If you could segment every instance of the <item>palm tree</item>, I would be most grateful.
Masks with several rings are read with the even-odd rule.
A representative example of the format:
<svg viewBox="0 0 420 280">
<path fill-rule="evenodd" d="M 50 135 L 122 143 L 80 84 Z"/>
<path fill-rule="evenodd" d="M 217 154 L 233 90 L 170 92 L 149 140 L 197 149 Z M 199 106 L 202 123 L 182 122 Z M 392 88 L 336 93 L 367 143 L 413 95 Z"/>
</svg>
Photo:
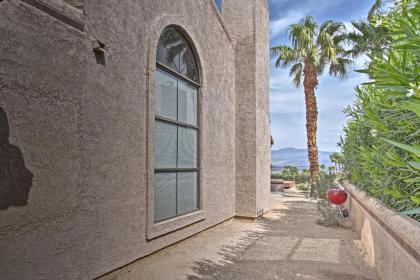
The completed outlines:
<svg viewBox="0 0 420 280">
<path fill-rule="evenodd" d="M 353 57 L 357 57 L 363 54 L 369 54 L 370 57 L 382 57 L 391 40 L 390 33 L 388 29 L 384 25 L 380 24 L 382 20 L 388 12 L 385 7 L 391 0 L 376 0 L 370 10 L 366 19 L 351 22 L 354 30 L 347 34 L 347 39 L 352 48 L 349 52 Z"/>
<path fill-rule="evenodd" d="M 336 152 L 334 152 L 330 154 L 330 161 L 334 163 L 337 170 L 337 171 L 341 171 L 344 164 L 345 159 L 344 158 L 343 154 Z"/>
<path fill-rule="evenodd" d="M 358 21 L 351 21 L 354 28 L 354 31 L 348 33 L 347 38 L 348 42 L 352 45 L 352 49 L 348 52 L 354 57 L 357 57 L 368 52 L 372 58 L 372 56 L 378 57 L 382 57 L 383 54 L 390 42 L 390 38 L 389 31 L 386 27 L 381 26 L 377 26 L 369 22 L 364 20 Z"/>
<path fill-rule="evenodd" d="M 298 88 L 301 84 L 303 79 L 306 107 L 306 122 L 308 154 L 310 165 L 311 196 L 315 195 L 316 180 L 319 173 L 319 167 L 317 141 L 317 106 L 315 90 L 318 85 L 318 76 L 322 74 L 325 68 L 328 68 L 330 75 L 342 78 L 346 77 L 351 60 L 347 58 L 348 54 L 343 46 L 346 40 L 344 24 L 339 22 L 326 21 L 319 27 L 313 17 L 308 16 L 304 18 L 297 23 L 290 26 L 289 31 L 289 38 L 291 42 L 291 46 L 283 45 L 277 46 L 272 48 L 273 55 L 278 56 L 276 63 L 276 67 L 282 67 L 286 68 L 291 66 L 290 75 L 293 79 L 293 84 Z"/>
<path fill-rule="evenodd" d="M 395 0 L 375 0 L 375 2 L 370 9 L 368 13 L 367 20 L 372 23 L 375 19 L 380 18 L 387 14 L 386 5 L 391 3 L 395 3 Z"/>
</svg>

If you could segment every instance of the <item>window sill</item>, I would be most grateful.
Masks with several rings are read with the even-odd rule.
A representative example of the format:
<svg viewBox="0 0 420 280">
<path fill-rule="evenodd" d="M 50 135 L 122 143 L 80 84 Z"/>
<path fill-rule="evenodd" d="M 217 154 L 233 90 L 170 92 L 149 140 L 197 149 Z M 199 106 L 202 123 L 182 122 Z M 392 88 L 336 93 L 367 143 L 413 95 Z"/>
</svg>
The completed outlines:
<svg viewBox="0 0 420 280">
<path fill-rule="evenodd" d="M 181 229 L 204 220 L 205 219 L 203 211 L 199 210 L 200 211 L 193 212 L 167 220 L 153 224 L 148 230 L 146 234 L 147 239 L 150 240 L 170 233 Z"/>
</svg>

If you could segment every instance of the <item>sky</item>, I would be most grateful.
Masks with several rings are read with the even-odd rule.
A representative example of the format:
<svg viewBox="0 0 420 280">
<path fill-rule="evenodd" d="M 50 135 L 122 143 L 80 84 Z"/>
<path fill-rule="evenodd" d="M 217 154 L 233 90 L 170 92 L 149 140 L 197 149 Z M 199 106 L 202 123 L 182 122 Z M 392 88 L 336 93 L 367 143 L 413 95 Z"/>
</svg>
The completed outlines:
<svg viewBox="0 0 420 280">
<path fill-rule="evenodd" d="M 368 11 L 375 0 L 268 0 L 270 12 L 270 46 L 288 44 L 287 31 L 290 24 L 297 22 L 304 16 L 313 15 L 319 24 L 327 20 L 341 21 L 349 28 L 351 28 L 351 21 L 366 17 Z M 270 64 L 270 106 L 272 135 L 275 142 L 273 149 L 292 147 L 306 149 L 305 107 L 303 87 L 296 88 L 292 85 L 288 68 L 275 68 L 275 59 L 272 58 Z M 316 91 L 318 106 L 318 146 L 320 151 L 338 151 L 337 147 L 346 119 L 343 109 L 352 104 L 355 99 L 354 90 L 355 86 L 367 80 L 365 75 L 351 71 L 346 80 L 342 80 L 324 75 L 319 78 L 319 85 Z M 359 57 L 353 65 L 351 69 L 363 69 L 366 61 L 366 57 Z"/>
</svg>

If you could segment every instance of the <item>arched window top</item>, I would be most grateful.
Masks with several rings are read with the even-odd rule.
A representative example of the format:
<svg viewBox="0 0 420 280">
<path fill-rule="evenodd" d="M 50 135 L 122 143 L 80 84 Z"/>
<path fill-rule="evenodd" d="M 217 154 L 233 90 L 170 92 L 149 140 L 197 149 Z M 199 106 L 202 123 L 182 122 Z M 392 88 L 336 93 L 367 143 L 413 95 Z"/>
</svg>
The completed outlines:
<svg viewBox="0 0 420 280">
<path fill-rule="evenodd" d="M 157 51 L 157 62 L 190 79 L 198 83 L 198 71 L 196 58 L 192 48 L 186 39 L 178 30 L 173 27 L 166 27 L 163 31 L 159 39 Z"/>
</svg>

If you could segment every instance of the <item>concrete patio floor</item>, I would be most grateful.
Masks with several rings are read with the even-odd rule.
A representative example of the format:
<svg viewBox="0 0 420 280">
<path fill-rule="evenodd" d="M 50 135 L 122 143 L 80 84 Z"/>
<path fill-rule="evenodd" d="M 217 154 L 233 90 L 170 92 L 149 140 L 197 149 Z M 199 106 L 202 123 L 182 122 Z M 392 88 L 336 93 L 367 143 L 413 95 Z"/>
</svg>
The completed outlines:
<svg viewBox="0 0 420 280">
<path fill-rule="evenodd" d="M 372 280 L 379 279 L 376 275 L 374 268 L 367 267 L 364 261 L 359 238 L 350 228 L 320 226 L 314 222 L 317 216 L 315 201 L 305 198 L 302 193 L 293 190 L 286 190 L 284 194 L 272 194 L 272 210 L 256 221 L 233 219 L 203 232 L 151 255 L 104 277 L 100 280 L 147 280 L 186 279 L 190 280 L 209 279 L 261 279 L 292 280 L 296 279 L 343 280 Z"/>
</svg>

